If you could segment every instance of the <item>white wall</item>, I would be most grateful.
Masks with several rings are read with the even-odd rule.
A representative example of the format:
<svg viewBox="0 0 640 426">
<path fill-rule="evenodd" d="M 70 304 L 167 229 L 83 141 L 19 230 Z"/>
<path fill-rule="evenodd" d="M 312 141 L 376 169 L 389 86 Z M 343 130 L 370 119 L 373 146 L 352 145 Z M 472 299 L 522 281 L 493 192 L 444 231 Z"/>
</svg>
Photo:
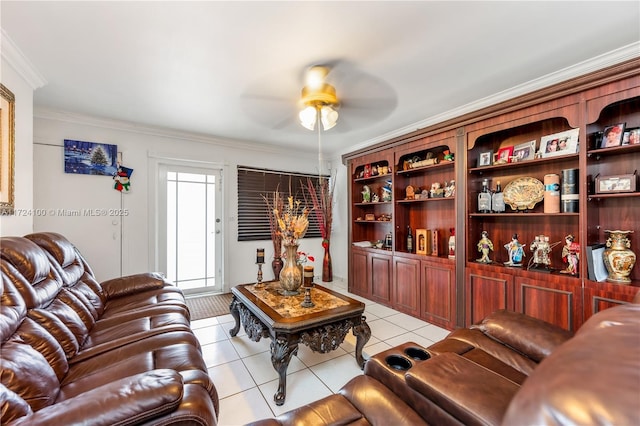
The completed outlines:
<svg viewBox="0 0 640 426">
<path fill-rule="evenodd" d="M 33 217 L 31 213 L 33 206 L 33 164 L 32 160 L 33 150 L 32 138 L 33 134 L 33 87 L 6 59 L 5 51 L 6 47 L 4 36 L 2 46 L 3 52 L 1 66 L 1 82 L 15 95 L 15 199 L 16 215 L 0 217 L 0 236 L 23 235 L 31 232 L 33 228 Z"/>
<path fill-rule="evenodd" d="M 151 223 L 155 212 L 149 202 L 154 183 L 149 181 L 150 156 L 169 157 L 223 164 L 226 168 L 225 177 L 225 253 L 227 261 L 225 271 L 225 288 L 256 279 L 255 252 L 256 247 L 265 247 L 267 260 L 273 255 L 270 241 L 258 242 L 237 242 L 237 183 L 236 166 L 241 165 L 295 172 L 317 172 L 317 153 L 281 151 L 255 144 L 219 140 L 129 124 L 52 111 L 39 110 L 34 120 L 34 208 L 47 210 L 96 208 L 106 206 L 125 209 L 130 213 L 125 217 L 79 217 L 54 214 L 35 217 L 34 231 L 53 231 L 63 234 L 78 247 L 101 280 L 150 270 L 156 265 L 148 243 L 154 234 Z M 131 193 L 122 195 L 112 188 L 113 182 L 110 177 L 64 174 L 62 142 L 69 139 L 116 144 L 123 155 L 123 165 L 134 169 L 131 181 Z M 336 279 L 346 278 L 347 256 L 346 246 L 347 228 L 346 219 L 336 217 L 331 249 Z M 316 274 L 320 275 L 323 250 L 319 239 L 305 239 L 300 248 L 315 257 Z M 346 184 L 344 180 L 344 167 L 340 164 L 342 181 L 337 183 L 342 200 L 346 200 Z M 268 266 L 265 270 L 265 279 L 270 279 L 272 274 Z M 345 204 L 338 199 L 338 207 Z M 333 161 L 333 167 L 340 163 Z"/>
</svg>

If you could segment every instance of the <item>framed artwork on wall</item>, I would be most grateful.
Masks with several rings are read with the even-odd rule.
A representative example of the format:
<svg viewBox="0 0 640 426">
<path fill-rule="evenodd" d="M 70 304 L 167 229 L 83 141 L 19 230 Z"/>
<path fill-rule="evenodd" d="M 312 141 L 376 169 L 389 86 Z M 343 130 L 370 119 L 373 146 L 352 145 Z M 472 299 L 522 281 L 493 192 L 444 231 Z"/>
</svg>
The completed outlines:
<svg viewBox="0 0 640 426">
<path fill-rule="evenodd" d="M 64 171 L 67 173 L 113 176 L 117 171 L 117 162 L 118 158 L 117 149 L 117 145 L 71 140 L 64 139 Z"/>
<path fill-rule="evenodd" d="M 0 215 L 13 215 L 15 206 L 14 200 L 15 172 L 14 167 L 15 157 L 15 98 L 12 92 L 5 87 L 4 85 L 0 84 Z"/>
</svg>

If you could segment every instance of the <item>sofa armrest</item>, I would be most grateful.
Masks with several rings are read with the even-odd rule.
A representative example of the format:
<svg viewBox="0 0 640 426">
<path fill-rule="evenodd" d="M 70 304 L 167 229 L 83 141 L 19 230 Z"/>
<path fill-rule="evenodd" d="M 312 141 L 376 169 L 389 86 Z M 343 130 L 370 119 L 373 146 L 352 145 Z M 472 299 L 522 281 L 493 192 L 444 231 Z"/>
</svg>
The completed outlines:
<svg viewBox="0 0 640 426">
<path fill-rule="evenodd" d="M 177 409 L 182 399 L 183 393 L 183 383 L 180 374 L 172 370 L 164 369 L 158 369 L 121 379 L 88 391 L 77 396 L 46 407 L 30 415 L 19 418 L 11 425 L 71 425 L 90 424 L 94 426 L 106 425 L 130 425 L 142 423 L 153 418 L 169 413 Z"/>
<path fill-rule="evenodd" d="M 164 286 L 168 284 L 167 282 L 160 273 L 141 273 L 139 274 L 116 278 L 105 281 L 100 284 L 107 298 L 111 299 L 137 293 L 150 290 L 163 288 Z"/>
<path fill-rule="evenodd" d="M 511 347 L 539 363 L 561 344 L 573 337 L 573 333 L 539 319 L 520 313 L 504 310 L 498 310 L 487 317 L 478 324 L 471 326 L 470 328 L 479 330 L 488 336 L 502 343 Z"/>
<path fill-rule="evenodd" d="M 408 385 L 438 405 L 451 415 L 466 425 L 476 425 L 499 424 L 504 415 L 511 400 L 520 387 L 511 381 L 455 353 L 442 353 L 410 369 L 405 376 Z"/>
</svg>

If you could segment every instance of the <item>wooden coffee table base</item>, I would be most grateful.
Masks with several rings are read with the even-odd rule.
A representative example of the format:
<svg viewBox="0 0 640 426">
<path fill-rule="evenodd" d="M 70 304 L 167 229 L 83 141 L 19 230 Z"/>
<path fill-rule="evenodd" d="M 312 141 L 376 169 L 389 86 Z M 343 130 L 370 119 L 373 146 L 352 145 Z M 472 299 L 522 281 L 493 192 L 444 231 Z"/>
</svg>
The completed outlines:
<svg viewBox="0 0 640 426">
<path fill-rule="evenodd" d="M 281 327 L 276 323 L 270 325 L 261 320 L 257 315 L 266 315 L 256 304 L 244 302 L 235 291 L 230 306 L 230 312 L 235 320 L 235 325 L 230 331 L 231 337 L 236 336 L 242 324 L 249 338 L 256 342 L 265 337 L 271 337 L 270 351 L 272 364 L 279 377 L 279 385 L 274 397 L 275 404 L 279 406 L 284 404 L 286 396 L 286 374 L 291 357 L 297 354 L 299 343 L 303 343 L 315 352 L 327 353 L 338 348 L 344 340 L 347 334 L 351 329 L 356 337 L 356 349 L 355 354 L 357 364 L 363 369 L 365 360 L 362 354 L 363 348 L 372 335 L 365 318 L 362 314 L 364 308 L 354 310 L 353 314 L 341 315 L 335 320 L 328 319 L 321 315 L 317 315 L 317 320 L 307 318 L 296 327 L 294 322 L 289 322 L 288 326 Z M 259 311 L 254 314 L 251 309 Z"/>
</svg>

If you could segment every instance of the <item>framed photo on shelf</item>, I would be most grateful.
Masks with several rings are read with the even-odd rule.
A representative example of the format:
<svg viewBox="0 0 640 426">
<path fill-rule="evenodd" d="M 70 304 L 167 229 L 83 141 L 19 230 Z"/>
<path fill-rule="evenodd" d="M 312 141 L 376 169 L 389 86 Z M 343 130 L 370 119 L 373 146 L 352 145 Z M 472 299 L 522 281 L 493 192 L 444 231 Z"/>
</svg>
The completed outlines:
<svg viewBox="0 0 640 426">
<path fill-rule="evenodd" d="M 613 126 L 606 127 L 603 132 L 603 135 L 601 148 L 605 148 L 616 147 L 621 145 L 624 132 L 625 128 L 625 123 L 620 123 Z"/>
<path fill-rule="evenodd" d="M 480 153 L 478 160 L 478 167 L 488 166 L 492 164 L 493 162 L 493 151 L 485 151 Z"/>
<path fill-rule="evenodd" d="M 578 153 L 578 144 L 579 128 L 574 129 L 549 135 L 545 136 L 541 138 L 540 149 L 542 158 L 545 158 Z"/>
<path fill-rule="evenodd" d="M 416 254 L 426 255 L 429 248 L 429 241 L 426 229 L 416 229 L 416 239 L 417 243 L 416 250 Z"/>
<path fill-rule="evenodd" d="M 640 144 L 640 128 L 631 128 L 633 129 L 629 129 L 629 144 L 632 145 Z"/>
<path fill-rule="evenodd" d="M 636 191 L 637 176 L 635 173 L 633 174 L 603 176 L 597 176 L 595 190 L 596 194 L 634 192 Z"/>
<path fill-rule="evenodd" d="M 509 147 L 504 147 L 499 149 L 496 155 L 496 160 L 495 158 L 494 164 L 505 164 L 511 162 L 511 158 L 514 152 L 514 146 L 507 146 Z"/>
<path fill-rule="evenodd" d="M 530 160 L 534 159 L 535 157 L 536 140 L 531 140 L 533 141 L 526 142 L 515 146 L 514 148 L 512 161 L 515 162 Z"/>
</svg>

